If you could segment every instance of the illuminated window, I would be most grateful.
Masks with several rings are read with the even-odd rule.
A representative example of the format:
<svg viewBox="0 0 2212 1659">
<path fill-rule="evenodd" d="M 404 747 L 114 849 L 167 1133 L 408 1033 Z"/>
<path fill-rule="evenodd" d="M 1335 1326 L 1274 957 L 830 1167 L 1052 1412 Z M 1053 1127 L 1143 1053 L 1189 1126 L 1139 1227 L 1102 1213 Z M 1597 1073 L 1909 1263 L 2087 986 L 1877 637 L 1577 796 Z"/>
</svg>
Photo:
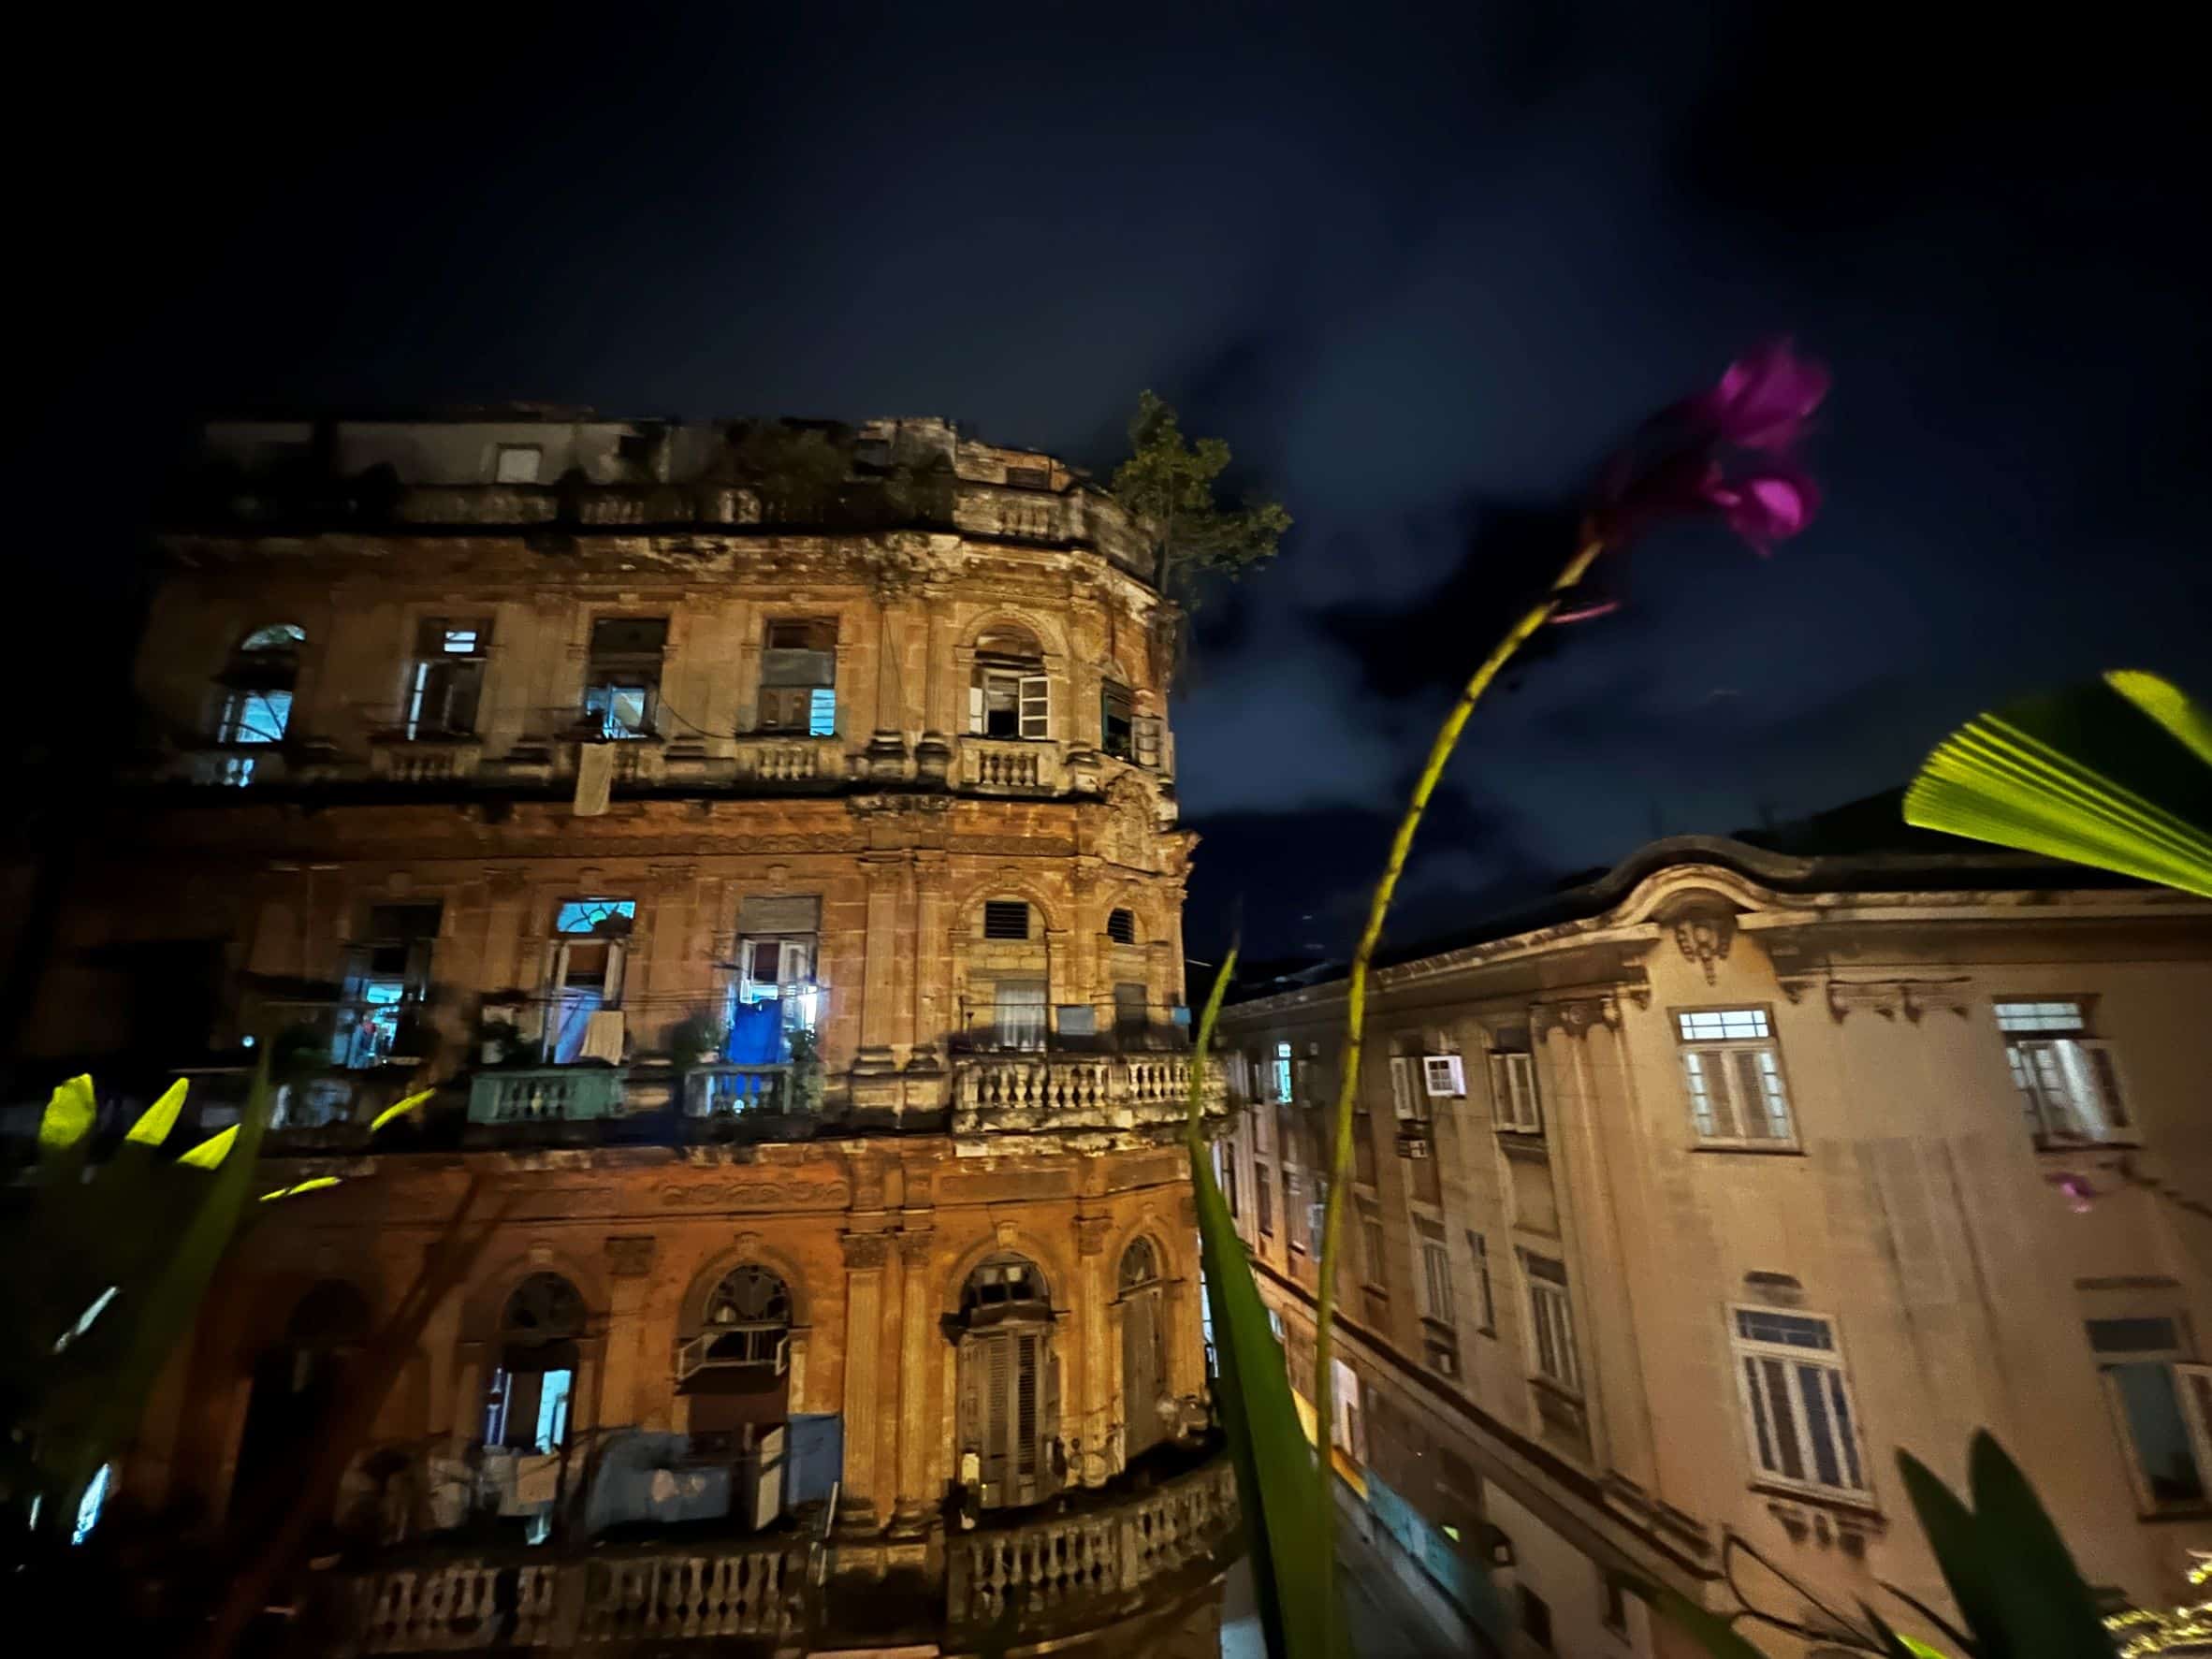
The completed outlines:
<svg viewBox="0 0 2212 1659">
<path fill-rule="evenodd" d="M 2110 1045 L 2089 1036 L 2086 1006 L 2079 1000 L 1996 1002 L 1994 1011 L 2004 1041 L 2009 1068 L 2037 1142 L 2051 1145 L 2125 1142 L 2132 1139 Z"/>
<path fill-rule="evenodd" d="M 970 691 L 969 730 L 973 735 L 999 738 L 1044 739 L 1050 736 L 1050 691 L 1041 651 L 1033 635 L 1019 628 L 1002 628 L 986 633 L 978 640 Z"/>
<path fill-rule="evenodd" d="M 497 447 L 495 461 L 495 482 L 502 484 L 534 484 L 541 481 L 543 463 L 542 446 L 531 444 L 502 444 Z"/>
<path fill-rule="evenodd" d="M 1294 1073 L 1292 1045 L 1288 1041 L 1277 1041 L 1271 1063 L 1272 1099 L 1277 1103 L 1289 1103 L 1294 1099 Z"/>
<path fill-rule="evenodd" d="M 1751 1008 L 1687 1011 L 1676 1014 L 1680 1054 L 1696 1134 L 1702 1143 L 1751 1147 L 1791 1144 L 1796 1137 L 1778 1051 L 1765 1009 Z"/>
<path fill-rule="evenodd" d="M 1753 1459 L 1762 1479 L 1847 1497 L 1864 1497 L 1868 1490 L 1862 1465 L 1855 1410 L 1830 1319 L 1755 1306 L 1732 1309 L 1732 1338 Z"/>
<path fill-rule="evenodd" d="M 593 623 L 584 690 L 584 726 L 591 736 L 614 741 L 653 736 L 658 730 L 660 691 L 668 624 L 666 618 L 601 618 Z"/>
<path fill-rule="evenodd" d="M 298 624 L 267 625 L 251 632 L 240 642 L 218 682 L 221 689 L 214 735 L 216 743 L 233 748 L 280 744 L 286 736 L 305 633 Z M 222 757 L 213 780 L 238 786 L 251 782 L 256 763 L 250 753 Z"/>
<path fill-rule="evenodd" d="M 581 1296 L 568 1280 L 556 1273 L 531 1273 L 512 1293 L 502 1315 L 499 1359 L 487 1388 L 484 1444 L 522 1452 L 550 1453 L 560 1449 L 567 1438 L 578 1357 L 577 1339 L 585 1332 L 586 1316 Z"/>
</svg>

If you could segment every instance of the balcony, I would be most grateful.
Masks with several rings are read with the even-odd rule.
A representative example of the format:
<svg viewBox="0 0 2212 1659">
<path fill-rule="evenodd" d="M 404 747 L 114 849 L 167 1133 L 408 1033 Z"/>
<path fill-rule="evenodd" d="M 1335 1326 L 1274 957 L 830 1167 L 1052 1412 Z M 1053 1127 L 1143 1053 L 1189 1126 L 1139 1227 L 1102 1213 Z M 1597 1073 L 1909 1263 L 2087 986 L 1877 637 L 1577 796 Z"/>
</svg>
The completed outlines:
<svg viewBox="0 0 2212 1659">
<path fill-rule="evenodd" d="M 1111 1488 L 1070 1494 L 1058 1512 L 1023 1511 L 943 1538 L 917 1575 L 887 1582 L 839 1566 L 839 1547 L 798 1531 L 567 1549 L 501 1547 L 458 1552 L 431 1543 L 363 1565 L 317 1573 L 311 1597 L 326 1610 L 315 1652 L 339 1655 L 574 1649 L 610 1643 L 638 1644 L 619 1650 L 737 1654 L 879 1645 L 886 1620 L 905 1637 L 939 1639 L 947 1652 L 977 1652 L 987 1635 L 1006 1645 L 1055 1644 L 1194 1594 L 1223 1571 L 1242 1547 L 1233 1469 L 1218 1448 L 1194 1468 L 1149 1488 Z"/>
<path fill-rule="evenodd" d="M 478 1071 L 471 1080 L 468 1118 L 473 1124 L 515 1124 L 575 1122 L 611 1117 L 622 1113 L 628 1068 L 592 1065 L 580 1065 Z"/>
<path fill-rule="evenodd" d="M 975 1055 L 957 1061 L 952 1125 L 954 1134 L 1084 1129 L 1129 1130 L 1179 1126 L 1186 1115 L 1191 1060 L 1187 1054 L 1099 1055 Z M 1216 1115 L 1225 1109 L 1226 1084 L 1218 1062 L 1209 1062 L 1201 1091 L 1205 1112 Z"/>
<path fill-rule="evenodd" d="M 793 1067 L 789 1064 L 752 1065 L 731 1063 L 700 1064 L 684 1074 L 683 1103 L 687 1116 L 705 1118 L 747 1113 L 782 1114 L 797 1109 Z"/>
<path fill-rule="evenodd" d="M 1057 794 L 1061 786 L 1061 748 L 1056 744 L 1037 740 L 965 736 L 960 739 L 959 779 L 964 787 L 982 793 Z"/>
</svg>

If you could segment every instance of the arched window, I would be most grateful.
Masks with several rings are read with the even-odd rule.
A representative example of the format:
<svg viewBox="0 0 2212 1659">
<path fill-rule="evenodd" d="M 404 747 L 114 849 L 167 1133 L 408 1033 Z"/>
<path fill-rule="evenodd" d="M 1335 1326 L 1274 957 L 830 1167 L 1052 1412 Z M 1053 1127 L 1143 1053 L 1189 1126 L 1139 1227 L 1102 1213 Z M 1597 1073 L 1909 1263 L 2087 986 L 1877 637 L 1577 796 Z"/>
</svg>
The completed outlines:
<svg viewBox="0 0 2212 1659">
<path fill-rule="evenodd" d="M 1122 1256 L 1117 1273 L 1119 1299 L 1122 1303 L 1124 1460 L 1136 1456 L 1167 1436 L 1173 1403 L 1167 1388 L 1158 1251 L 1151 1240 L 1141 1235 L 1131 1241 Z"/>
<path fill-rule="evenodd" d="M 707 1437 L 728 1437 L 720 1443 L 742 1459 L 788 1419 L 793 1302 L 786 1282 L 765 1267 L 744 1263 L 726 1273 L 707 1295 L 697 1332 L 678 1346 L 677 1364 L 678 1389 L 687 1400 L 688 1426 L 696 1445 L 708 1443 Z M 774 1513 L 778 1499 L 771 1492 L 763 1509 L 757 1491 L 752 1501 L 741 1507 L 759 1521 Z"/>
<path fill-rule="evenodd" d="M 492 1373 L 486 1402 L 484 1444 L 516 1451 L 547 1453 L 558 1450 L 566 1439 L 579 1357 L 577 1339 L 585 1332 L 586 1316 L 582 1296 L 567 1279 L 555 1273 L 534 1273 L 523 1280 L 510 1295 L 501 1316 L 499 1361 Z"/>
<path fill-rule="evenodd" d="M 1109 940 L 1115 944 L 1132 945 L 1138 942 L 1135 918 L 1132 911 L 1126 908 L 1116 908 L 1109 913 L 1106 930 Z"/>
<path fill-rule="evenodd" d="M 1046 1281 L 1035 1264 L 1017 1255 L 1000 1253 L 976 1267 L 962 1288 L 959 1350 L 959 1442 L 962 1482 L 978 1487 L 980 1503 L 987 1508 L 1037 1503 L 1057 1489 L 1060 1476 L 1052 1453 L 1057 1438 L 1058 1367 L 1051 1350 L 1052 1316 Z"/>
<path fill-rule="evenodd" d="M 1123 1255 L 1118 1274 L 1118 1287 L 1124 1292 L 1139 1289 L 1157 1282 L 1160 1276 L 1157 1248 L 1148 1238 L 1140 1236 L 1132 1241 Z"/>
<path fill-rule="evenodd" d="M 1003 738 L 1044 739 L 1050 735 L 1050 690 L 1041 649 L 1033 634 L 1019 627 L 1006 626 L 987 631 L 976 641 L 974 672 L 969 691 L 969 730 L 973 735 Z"/>
<path fill-rule="evenodd" d="M 281 623 L 257 628 L 240 640 L 219 679 L 220 696 L 214 736 L 217 743 L 228 746 L 255 746 L 280 743 L 286 735 L 305 632 L 298 624 Z M 218 781 L 241 785 L 252 780 L 254 757 L 233 755 L 223 764 Z"/>
</svg>

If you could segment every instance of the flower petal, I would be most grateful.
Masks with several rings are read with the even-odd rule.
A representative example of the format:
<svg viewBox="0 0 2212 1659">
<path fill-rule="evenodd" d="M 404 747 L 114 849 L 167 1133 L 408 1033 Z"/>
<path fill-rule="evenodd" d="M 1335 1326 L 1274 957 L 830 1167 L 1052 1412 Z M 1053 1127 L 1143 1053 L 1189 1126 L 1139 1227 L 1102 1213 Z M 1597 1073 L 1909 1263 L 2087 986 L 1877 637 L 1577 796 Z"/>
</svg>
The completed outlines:
<svg viewBox="0 0 2212 1659">
<path fill-rule="evenodd" d="M 211 1170 L 218 1168 L 228 1155 L 239 1135 L 239 1126 L 233 1125 L 190 1149 L 176 1160 L 179 1166 Z"/>
<path fill-rule="evenodd" d="M 157 1147 L 163 1142 L 175 1125 L 187 1093 L 188 1080 L 179 1078 L 138 1119 L 125 1136 L 126 1141 Z"/>
<path fill-rule="evenodd" d="M 42 1148 L 58 1151 L 74 1145 L 89 1132 L 96 1117 L 96 1098 L 90 1074 L 80 1074 L 55 1087 L 40 1122 L 37 1140 Z"/>
</svg>

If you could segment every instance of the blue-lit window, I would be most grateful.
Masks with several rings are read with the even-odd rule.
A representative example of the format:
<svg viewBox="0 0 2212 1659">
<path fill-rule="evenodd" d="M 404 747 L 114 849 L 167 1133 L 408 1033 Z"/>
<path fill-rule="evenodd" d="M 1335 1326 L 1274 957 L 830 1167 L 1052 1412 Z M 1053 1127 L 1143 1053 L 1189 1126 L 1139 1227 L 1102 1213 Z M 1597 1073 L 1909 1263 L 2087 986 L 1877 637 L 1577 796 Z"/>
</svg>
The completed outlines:
<svg viewBox="0 0 2212 1659">
<path fill-rule="evenodd" d="M 837 624 L 833 621 L 783 618 L 768 622 L 762 659 L 757 726 L 760 731 L 824 737 L 836 735 Z"/>
<path fill-rule="evenodd" d="M 636 901 L 630 899 L 590 897 L 561 901 L 557 911 L 554 932 L 563 937 L 628 935 L 634 924 Z"/>
</svg>

